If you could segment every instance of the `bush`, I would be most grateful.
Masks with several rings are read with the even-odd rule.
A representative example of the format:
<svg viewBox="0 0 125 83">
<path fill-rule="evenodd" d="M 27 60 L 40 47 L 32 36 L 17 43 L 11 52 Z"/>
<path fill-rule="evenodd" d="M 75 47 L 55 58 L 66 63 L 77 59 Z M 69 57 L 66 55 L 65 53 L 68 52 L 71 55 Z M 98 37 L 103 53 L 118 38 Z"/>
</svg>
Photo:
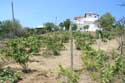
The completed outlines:
<svg viewBox="0 0 125 83">
<path fill-rule="evenodd" d="M 112 77 L 113 79 L 114 71 L 114 66 L 110 65 L 105 66 L 107 67 L 102 68 L 101 79 L 101 83 L 111 83 Z"/>
<path fill-rule="evenodd" d="M 16 83 L 20 78 L 19 74 L 11 69 L 9 68 L 11 67 L 6 67 L 8 68 L 2 69 L 0 71 L 0 83 Z"/>
<path fill-rule="evenodd" d="M 78 82 L 80 78 L 75 72 L 70 69 L 62 67 L 63 66 L 59 65 L 60 71 L 60 73 L 64 76 L 68 78 L 68 83 L 78 83 Z"/>
</svg>

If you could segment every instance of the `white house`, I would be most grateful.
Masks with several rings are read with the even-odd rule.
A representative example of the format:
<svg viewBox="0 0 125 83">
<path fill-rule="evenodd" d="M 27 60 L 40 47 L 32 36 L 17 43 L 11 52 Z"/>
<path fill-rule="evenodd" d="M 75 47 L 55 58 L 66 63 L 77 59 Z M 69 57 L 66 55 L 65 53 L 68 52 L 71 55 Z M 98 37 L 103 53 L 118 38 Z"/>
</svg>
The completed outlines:
<svg viewBox="0 0 125 83">
<path fill-rule="evenodd" d="M 87 31 L 94 32 L 100 28 L 98 26 L 95 22 L 99 19 L 99 15 L 96 13 L 85 13 L 85 15 L 83 16 L 78 16 L 74 17 L 74 22 L 78 27 L 78 29 L 76 30 L 81 31 L 85 31 L 83 27 L 87 25 L 90 27 L 87 29 Z"/>
</svg>

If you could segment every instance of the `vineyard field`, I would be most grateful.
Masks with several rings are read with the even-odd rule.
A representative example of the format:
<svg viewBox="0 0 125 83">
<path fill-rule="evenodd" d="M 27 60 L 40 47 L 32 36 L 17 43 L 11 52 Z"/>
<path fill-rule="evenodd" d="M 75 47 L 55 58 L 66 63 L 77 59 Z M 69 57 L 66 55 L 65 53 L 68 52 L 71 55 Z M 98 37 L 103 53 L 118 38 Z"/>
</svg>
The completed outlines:
<svg viewBox="0 0 125 83">
<path fill-rule="evenodd" d="M 99 40 L 89 33 L 78 33 L 74 32 L 73 35 L 73 52 L 74 60 L 73 58 L 74 64 L 74 68 L 73 72 L 70 68 L 71 63 L 70 48 L 70 36 L 68 32 L 52 32 L 52 33 L 41 35 L 33 35 L 33 36 L 17 38 L 4 40 L 0 42 L 1 47 L 0 51 L 1 59 L 1 68 L 5 73 L 2 74 L 7 78 L 3 78 L 1 73 L 0 76 L 0 81 L 3 83 L 10 82 L 15 83 L 56 83 L 60 82 L 73 83 L 121 83 L 124 81 L 124 72 L 125 74 L 124 65 L 124 60 L 117 50 L 119 44 L 116 39 L 112 39 L 105 42 Z M 5 72 L 4 69 L 8 69 Z M 7 72 L 11 72 L 9 73 L 7 75 Z"/>
</svg>

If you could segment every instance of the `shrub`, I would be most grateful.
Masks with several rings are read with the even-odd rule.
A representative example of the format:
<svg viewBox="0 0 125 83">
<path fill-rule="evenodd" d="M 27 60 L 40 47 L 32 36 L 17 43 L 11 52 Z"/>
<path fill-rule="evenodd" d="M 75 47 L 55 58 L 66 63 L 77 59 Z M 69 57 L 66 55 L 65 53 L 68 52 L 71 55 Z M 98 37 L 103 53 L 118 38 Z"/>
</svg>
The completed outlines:
<svg viewBox="0 0 125 83">
<path fill-rule="evenodd" d="M 101 83 L 111 83 L 112 77 L 113 79 L 114 71 L 114 66 L 110 65 L 105 66 L 107 67 L 102 68 L 102 72 L 100 78 L 101 76 Z"/>
<path fill-rule="evenodd" d="M 20 78 L 19 74 L 11 69 L 9 68 L 11 67 L 6 67 L 8 68 L 2 69 L 0 71 L 0 83 L 16 83 Z"/>
<path fill-rule="evenodd" d="M 60 65 L 59 64 L 60 72 L 63 76 L 64 76 L 68 78 L 68 83 L 78 83 L 79 79 L 80 79 L 78 75 L 73 71 L 71 69 L 65 68 Z"/>
</svg>

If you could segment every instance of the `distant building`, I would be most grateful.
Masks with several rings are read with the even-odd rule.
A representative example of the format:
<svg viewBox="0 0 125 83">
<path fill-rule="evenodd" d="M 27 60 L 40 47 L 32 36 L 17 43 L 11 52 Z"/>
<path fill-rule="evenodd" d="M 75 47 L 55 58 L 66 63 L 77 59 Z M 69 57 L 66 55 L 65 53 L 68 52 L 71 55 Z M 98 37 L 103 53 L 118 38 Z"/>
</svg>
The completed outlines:
<svg viewBox="0 0 125 83">
<path fill-rule="evenodd" d="M 95 31 L 99 29 L 98 25 L 94 22 L 98 21 L 99 17 L 100 16 L 96 13 L 85 13 L 85 15 L 83 16 L 78 16 L 74 17 L 74 22 L 78 27 L 78 29 L 76 30 L 81 31 L 85 31 L 84 28 L 84 26 L 88 25 L 88 27 L 87 31 L 95 32 Z"/>
</svg>

